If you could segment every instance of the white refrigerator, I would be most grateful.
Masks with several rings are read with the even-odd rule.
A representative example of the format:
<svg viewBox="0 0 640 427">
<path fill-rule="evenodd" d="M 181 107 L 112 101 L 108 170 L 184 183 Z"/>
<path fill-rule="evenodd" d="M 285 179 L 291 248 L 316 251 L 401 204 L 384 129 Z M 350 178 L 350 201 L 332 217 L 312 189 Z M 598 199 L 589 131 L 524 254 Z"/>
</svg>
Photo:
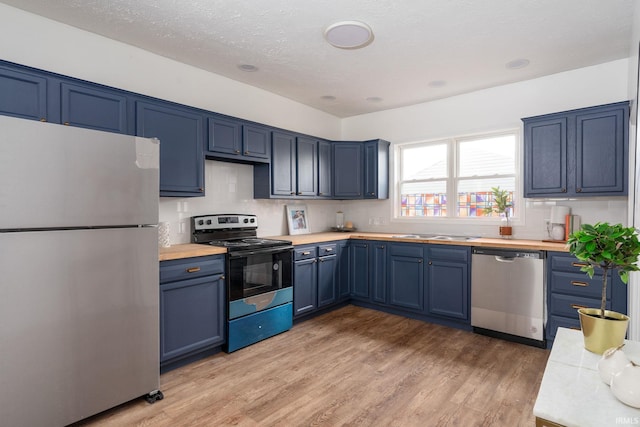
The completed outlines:
<svg viewBox="0 0 640 427">
<path fill-rule="evenodd" d="M 158 220 L 159 146 L 158 140 L 109 133 L 0 116 L 0 402 L 1 424 L 9 426 L 60 426 L 69 424 L 149 393 L 155 394 L 159 387 L 159 306 L 157 224 Z"/>
</svg>

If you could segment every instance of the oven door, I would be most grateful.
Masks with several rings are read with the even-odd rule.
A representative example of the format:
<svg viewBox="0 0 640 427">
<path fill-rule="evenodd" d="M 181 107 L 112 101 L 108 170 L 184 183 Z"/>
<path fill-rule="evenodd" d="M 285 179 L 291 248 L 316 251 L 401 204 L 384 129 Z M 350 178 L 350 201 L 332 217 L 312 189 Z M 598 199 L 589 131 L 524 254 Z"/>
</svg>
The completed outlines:
<svg viewBox="0 0 640 427">
<path fill-rule="evenodd" d="M 282 247 L 230 252 L 228 256 L 228 265 L 227 274 L 229 309 L 228 314 L 230 320 L 283 304 L 293 300 L 292 283 L 292 262 L 293 246 Z"/>
</svg>

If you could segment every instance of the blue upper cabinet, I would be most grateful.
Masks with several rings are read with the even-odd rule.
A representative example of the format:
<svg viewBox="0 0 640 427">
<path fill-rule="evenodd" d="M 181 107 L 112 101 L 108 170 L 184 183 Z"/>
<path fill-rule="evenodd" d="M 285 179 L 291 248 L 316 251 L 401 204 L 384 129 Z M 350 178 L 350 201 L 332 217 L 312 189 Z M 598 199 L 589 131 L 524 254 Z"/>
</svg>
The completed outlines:
<svg viewBox="0 0 640 427">
<path fill-rule="evenodd" d="M 271 149 L 271 163 L 263 165 L 254 165 L 254 198 L 310 198 L 329 197 L 326 195 L 319 195 L 319 175 L 320 159 L 319 142 L 316 138 L 275 130 L 272 132 Z M 326 190 L 327 178 L 323 175 L 325 190 L 330 195 L 330 191 Z M 330 165 L 322 163 L 324 173 Z M 326 153 L 322 160 L 326 160 Z"/>
<path fill-rule="evenodd" d="M 61 118 L 62 124 L 110 132 L 126 134 L 134 134 L 129 125 L 128 114 L 128 96 L 115 90 L 62 82 L 60 86 L 61 96 Z"/>
<path fill-rule="evenodd" d="M 333 142 L 333 199 L 388 199 L 389 165 L 389 142 L 382 140 L 373 140 L 364 142 Z"/>
<path fill-rule="evenodd" d="M 281 132 L 272 132 L 272 139 L 271 180 L 272 189 L 270 193 L 274 196 L 294 196 L 296 193 L 296 137 L 292 134 Z"/>
<path fill-rule="evenodd" d="M 318 192 L 318 141 L 312 138 L 300 136 L 296 138 L 296 180 L 297 188 L 296 195 L 301 196 L 308 196 L 315 197 Z"/>
<path fill-rule="evenodd" d="M 204 116 L 196 110 L 167 103 L 136 101 L 136 135 L 146 137 L 154 137 L 160 139 L 160 195 L 185 197 L 196 196 L 204 196 L 203 150 Z"/>
<path fill-rule="evenodd" d="M 0 67 L 0 114 L 27 119 L 43 121 L 51 121 L 47 102 L 48 96 L 48 81 L 46 77 L 26 71 L 12 69 L 5 67 Z"/>
<path fill-rule="evenodd" d="M 318 190 L 317 195 L 321 198 L 332 198 L 332 163 L 331 142 L 319 140 L 318 143 Z"/>
<path fill-rule="evenodd" d="M 560 197 L 623 196 L 628 194 L 628 138 L 629 102 L 617 103 L 522 119 L 524 123 L 524 197 Z"/>
<path fill-rule="evenodd" d="M 366 199 L 388 199 L 389 167 L 389 142 L 382 140 L 373 140 L 364 142 L 364 153 L 365 157 L 364 164 L 364 188 L 363 197 Z"/>
<path fill-rule="evenodd" d="M 363 181 L 364 159 L 364 145 L 360 142 L 335 142 L 333 145 L 333 197 L 336 199 L 355 199 L 363 197 L 364 186 Z"/>
<path fill-rule="evenodd" d="M 240 163 L 263 163 L 268 162 L 270 155 L 270 129 L 254 124 L 250 124 L 241 120 L 230 117 L 219 115 L 214 115 L 207 118 L 208 130 L 208 141 L 206 155 L 208 158 L 233 161 Z"/>
</svg>

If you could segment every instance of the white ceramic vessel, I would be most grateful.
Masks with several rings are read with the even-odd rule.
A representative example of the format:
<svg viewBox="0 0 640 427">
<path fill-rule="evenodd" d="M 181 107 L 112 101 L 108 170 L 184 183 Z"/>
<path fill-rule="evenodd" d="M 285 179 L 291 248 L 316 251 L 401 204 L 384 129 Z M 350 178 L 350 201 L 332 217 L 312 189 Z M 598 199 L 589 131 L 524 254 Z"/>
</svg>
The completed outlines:
<svg viewBox="0 0 640 427">
<path fill-rule="evenodd" d="M 611 383 L 611 391 L 617 399 L 629 406 L 636 408 L 640 408 L 640 367 L 631 363 L 623 369 L 612 376 Z"/>
<path fill-rule="evenodd" d="M 609 349 L 604 352 L 602 357 L 598 363 L 598 369 L 600 377 L 607 385 L 611 385 L 611 378 L 632 363 L 630 361 L 622 350 L 619 348 L 614 347 Z"/>
</svg>

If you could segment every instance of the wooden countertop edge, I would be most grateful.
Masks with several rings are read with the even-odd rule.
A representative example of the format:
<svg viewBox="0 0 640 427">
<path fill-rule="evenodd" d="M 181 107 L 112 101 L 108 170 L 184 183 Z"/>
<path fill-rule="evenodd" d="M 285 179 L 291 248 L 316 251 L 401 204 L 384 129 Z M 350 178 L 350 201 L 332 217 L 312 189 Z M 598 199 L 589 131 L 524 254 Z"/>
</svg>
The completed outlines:
<svg viewBox="0 0 640 427">
<path fill-rule="evenodd" d="M 386 233 L 358 232 L 323 232 L 309 234 L 297 235 L 270 236 L 270 238 L 292 241 L 293 245 L 299 245 L 319 243 L 331 241 L 350 239 L 387 241 L 413 243 L 422 243 L 450 245 L 490 247 L 520 249 L 538 250 L 568 252 L 566 244 L 562 242 L 546 242 L 539 240 L 515 239 L 487 238 L 480 238 L 468 241 L 447 241 L 416 238 L 406 238 L 392 237 L 398 234 Z"/>
<path fill-rule="evenodd" d="M 448 241 L 411 238 L 392 237 L 396 234 L 386 233 L 352 232 L 323 232 L 300 235 L 269 236 L 269 238 L 292 241 L 293 245 L 303 245 L 351 239 L 389 241 L 396 242 L 469 246 L 490 247 L 513 249 L 542 250 L 547 251 L 569 252 L 565 243 L 545 242 L 539 240 L 484 238 L 480 238 L 469 241 Z M 187 243 L 174 245 L 168 248 L 159 248 L 159 260 L 164 261 L 203 256 L 223 254 L 227 252 L 225 248 L 216 247 L 199 244 Z"/>
<path fill-rule="evenodd" d="M 173 245 L 167 248 L 159 248 L 159 261 L 165 261 L 188 258 L 224 254 L 227 252 L 226 248 L 217 247 L 200 244 L 186 243 L 188 244 L 181 244 Z"/>
</svg>

